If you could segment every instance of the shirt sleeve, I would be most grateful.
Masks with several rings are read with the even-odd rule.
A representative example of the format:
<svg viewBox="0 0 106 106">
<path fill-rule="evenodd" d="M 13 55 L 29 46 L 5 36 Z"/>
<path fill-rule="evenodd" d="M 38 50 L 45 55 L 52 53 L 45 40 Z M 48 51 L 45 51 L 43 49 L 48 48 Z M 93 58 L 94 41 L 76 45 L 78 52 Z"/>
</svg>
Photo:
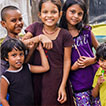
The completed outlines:
<svg viewBox="0 0 106 106">
<path fill-rule="evenodd" d="M 94 77 L 93 83 L 92 87 L 94 88 L 96 85 L 98 81 L 98 77 L 99 78 L 101 74 L 100 75 L 101 69 L 102 68 L 98 68 L 98 69 Z"/>
<path fill-rule="evenodd" d="M 36 23 L 38 22 L 34 23 L 28 26 L 25 30 L 26 34 L 27 32 L 31 32 L 34 37 L 35 32 L 36 34 L 36 28 L 37 30 L 38 23 Z"/>
<path fill-rule="evenodd" d="M 69 32 L 70 31 L 64 30 L 64 36 L 63 34 L 64 43 L 64 47 L 68 47 L 73 45 L 74 43 L 72 36 Z"/>
<path fill-rule="evenodd" d="M 10 83 L 7 77 L 3 75 L 2 74 L 1 78 L 5 79 L 5 80 L 9 85 Z"/>
</svg>

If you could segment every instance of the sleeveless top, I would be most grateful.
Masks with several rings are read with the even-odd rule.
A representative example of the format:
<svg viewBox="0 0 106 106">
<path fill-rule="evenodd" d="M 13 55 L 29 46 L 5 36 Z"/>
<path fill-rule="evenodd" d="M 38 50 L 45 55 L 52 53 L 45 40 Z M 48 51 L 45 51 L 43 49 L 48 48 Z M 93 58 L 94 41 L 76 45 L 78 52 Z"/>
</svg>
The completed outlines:
<svg viewBox="0 0 106 106">
<path fill-rule="evenodd" d="M 32 82 L 31 73 L 29 69 L 28 64 L 24 64 L 21 68 L 15 71 L 11 71 L 7 70 L 5 72 L 1 77 L 2 77 L 7 81 L 9 85 L 8 88 L 9 98 L 9 102 L 10 106 L 34 106 L 33 90 L 32 86 Z"/>
<path fill-rule="evenodd" d="M 95 64 L 88 66 L 85 68 L 81 68 L 75 71 L 70 71 L 70 80 L 72 84 L 74 92 L 79 92 L 88 90 L 92 88 L 93 79 L 96 71 L 97 71 L 97 70 L 99 66 L 96 62 Z M 81 56 L 94 57 L 93 51 L 92 50 L 92 46 L 91 33 L 90 26 L 88 30 L 83 30 L 78 36 L 73 38 L 76 45 L 81 55 Z M 72 66 L 76 60 L 77 62 L 77 60 L 79 57 L 79 55 L 77 51 L 74 46 L 73 44 L 72 51 L 72 52 L 71 58 Z"/>
</svg>

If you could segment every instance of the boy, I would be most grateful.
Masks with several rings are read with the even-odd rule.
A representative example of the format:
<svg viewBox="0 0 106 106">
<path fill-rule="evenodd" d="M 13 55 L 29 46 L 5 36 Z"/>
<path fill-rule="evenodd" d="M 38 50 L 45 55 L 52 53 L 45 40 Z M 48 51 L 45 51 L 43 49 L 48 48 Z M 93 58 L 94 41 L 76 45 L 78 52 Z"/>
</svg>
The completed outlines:
<svg viewBox="0 0 106 106">
<path fill-rule="evenodd" d="M 103 43 L 99 46 L 98 47 L 96 51 L 96 54 L 97 60 L 99 63 L 100 67 L 97 71 L 94 78 L 93 86 L 92 95 L 96 98 L 98 96 L 100 96 L 101 105 L 104 106 L 106 106 L 106 42 L 104 43 Z"/>
<path fill-rule="evenodd" d="M 19 38 L 18 34 L 21 32 L 21 31 L 23 27 L 23 20 L 22 15 L 20 11 L 17 7 L 13 6 L 8 6 L 4 7 L 1 11 L 1 24 L 7 31 L 7 35 L 3 42 L 3 43 L 9 39 L 14 38 L 20 39 Z M 0 66 L 1 64 L 0 70 L 1 68 L 0 73 L 1 75 L 4 71 L 5 70 L 8 68 L 8 63 L 5 61 L 1 60 L 0 63 L 1 61 Z"/>
</svg>

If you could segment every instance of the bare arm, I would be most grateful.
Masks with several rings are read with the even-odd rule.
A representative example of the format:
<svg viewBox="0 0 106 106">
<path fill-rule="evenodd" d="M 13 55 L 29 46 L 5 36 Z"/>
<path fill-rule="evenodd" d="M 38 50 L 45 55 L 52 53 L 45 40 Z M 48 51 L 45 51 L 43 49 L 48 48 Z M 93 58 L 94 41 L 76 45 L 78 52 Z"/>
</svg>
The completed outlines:
<svg viewBox="0 0 106 106">
<path fill-rule="evenodd" d="M 31 72 L 34 73 L 40 73 L 45 72 L 49 70 L 49 64 L 47 58 L 41 44 L 40 42 L 38 49 L 40 53 L 41 59 L 41 64 L 42 62 L 41 66 L 37 66 L 31 65 L 30 68 Z"/>
<path fill-rule="evenodd" d="M 61 104 L 65 102 L 67 99 L 67 95 L 65 90 L 66 84 L 69 74 L 71 62 L 71 57 L 70 59 L 71 53 L 71 47 L 65 47 L 64 50 L 64 63 L 63 76 L 62 80 L 58 93 L 58 100 Z"/>
<path fill-rule="evenodd" d="M 96 49 L 98 47 L 99 43 L 92 32 L 91 31 L 91 36 L 93 47 Z"/>
<path fill-rule="evenodd" d="M 0 86 L 1 84 L 0 92 L 1 90 L 0 95 L 0 99 L 3 106 L 11 106 L 7 103 L 9 102 L 6 100 L 7 93 L 8 85 L 7 81 L 3 78 L 1 78 Z"/>
<path fill-rule="evenodd" d="M 96 98 L 99 94 L 100 86 L 105 80 L 104 81 L 103 76 L 100 76 L 98 79 L 98 81 L 95 87 L 93 88 L 92 92 L 92 96 Z"/>
<path fill-rule="evenodd" d="M 43 43 L 43 47 L 48 48 L 46 49 L 50 49 L 54 47 L 53 46 L 52 42 L 48 37 L 43 34 L 37 35 L 39 36 L 32 37 L 33 35 L 29 32 L 27 32 L 23 38 L 22 39 L 22 40 L 27 47 L 29 47 L 27 46 L 33 43 L 35 44 L 36 43 L 42 42 Z"/>
</svg>

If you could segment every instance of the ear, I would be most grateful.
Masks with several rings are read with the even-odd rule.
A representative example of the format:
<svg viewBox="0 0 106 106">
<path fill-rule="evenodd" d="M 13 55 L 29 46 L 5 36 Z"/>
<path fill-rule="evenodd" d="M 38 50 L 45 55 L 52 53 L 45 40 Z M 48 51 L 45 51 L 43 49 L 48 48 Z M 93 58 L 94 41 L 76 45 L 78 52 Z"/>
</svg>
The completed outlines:
<svg viewBox="0 0 106 106">
<path fill-rule="evenodd" d="M 63 12 L 61 10 L 60 13 L 60 19 L 61 17 Z"/>
<path fill-rule="evenodd" d="M 6 22 L 4 21 L 0 21 L 1 25 L 5 28 L 6 28 Z"/>
<path fill-rule="evenodd" d="M 6 61 L 8 61 L 8 58 L 5 58 Z"/>
<path fill-rule="evenodd" d="M 41 12 L 38 12 L 38 16 L 41 20 Z"/>
</svg>

